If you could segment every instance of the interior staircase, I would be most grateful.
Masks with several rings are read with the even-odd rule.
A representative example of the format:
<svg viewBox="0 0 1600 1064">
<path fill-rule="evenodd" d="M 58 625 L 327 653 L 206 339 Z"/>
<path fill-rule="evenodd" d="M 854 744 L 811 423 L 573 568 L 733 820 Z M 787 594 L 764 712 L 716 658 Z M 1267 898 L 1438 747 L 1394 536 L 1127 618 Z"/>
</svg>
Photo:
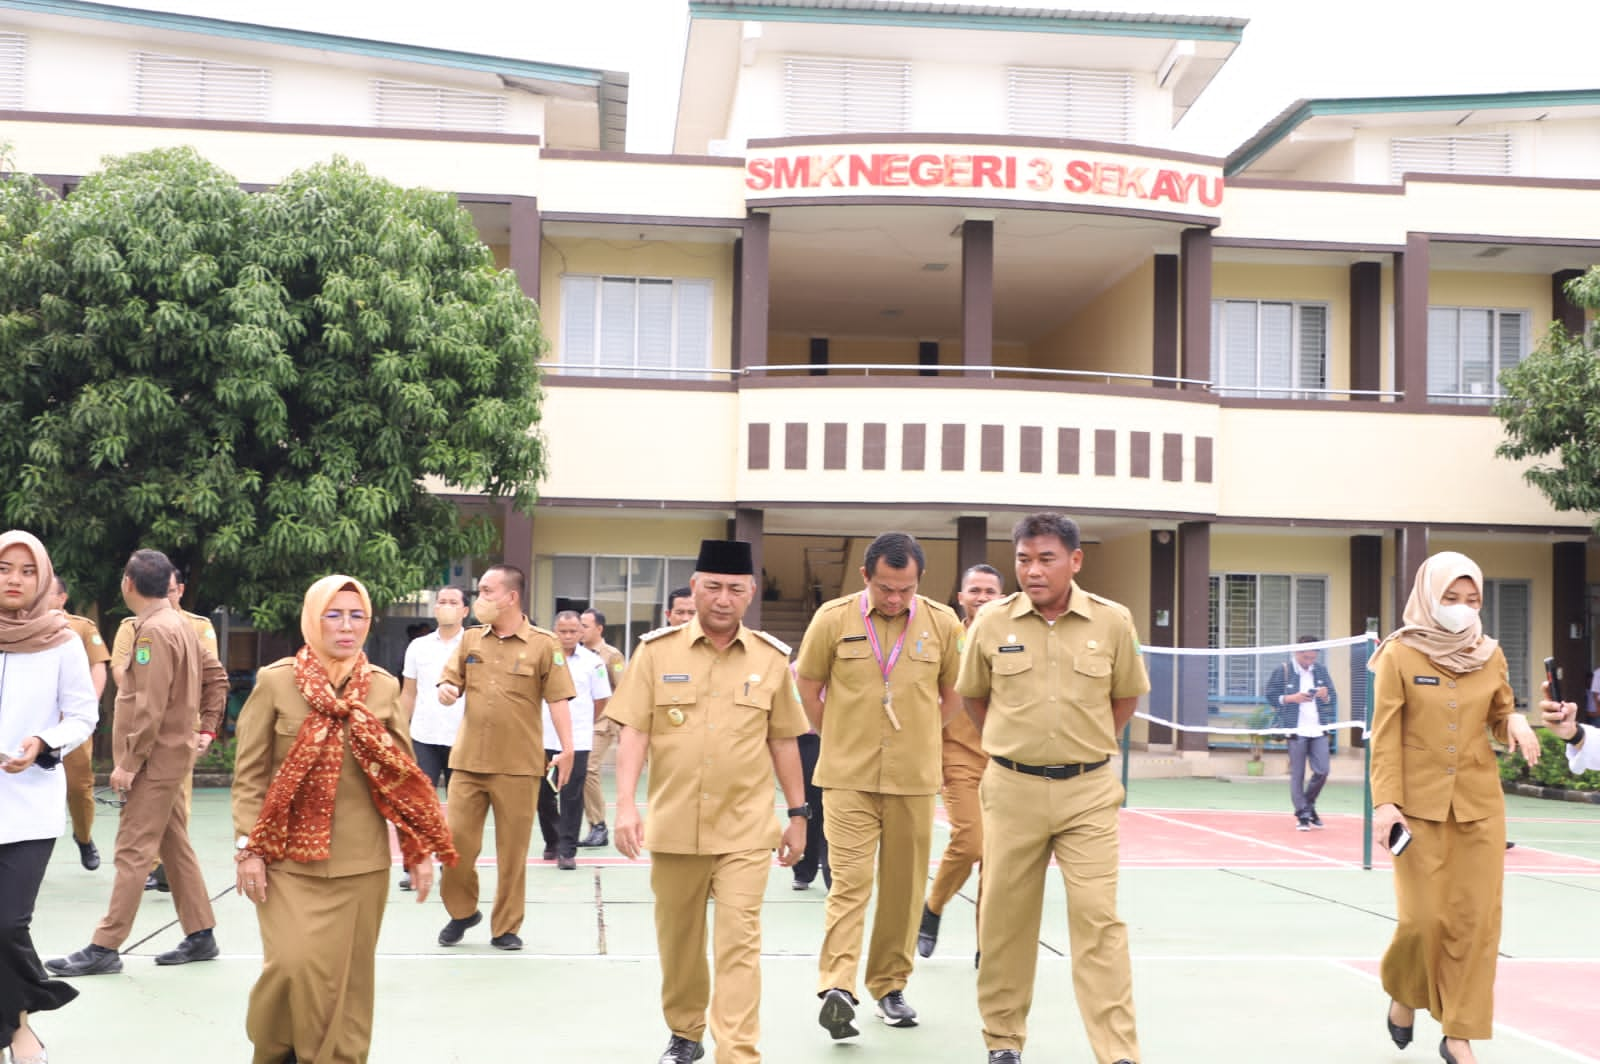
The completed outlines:
<svg viewBox="0 0 1600 1064">
<path fill-rule="evenodd" d="M 802 600 L 765 600 L 761 604 L 761 628 L 771 635 L 788 644 L 797 652 L 802 638 L 813 613 L 812 609 Z"/>
</svg>

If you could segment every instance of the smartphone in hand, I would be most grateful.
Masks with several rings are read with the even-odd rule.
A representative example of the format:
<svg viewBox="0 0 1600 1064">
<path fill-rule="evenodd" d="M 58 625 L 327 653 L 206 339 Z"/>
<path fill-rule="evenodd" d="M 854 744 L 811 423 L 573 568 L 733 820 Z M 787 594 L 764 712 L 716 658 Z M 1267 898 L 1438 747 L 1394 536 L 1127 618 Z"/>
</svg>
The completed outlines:
<svg viewBox="0 0 1600 1064">
<path fill-rule="evenodd" d="M 1546 657 L 1544 662 L 1549 700 L 1558 703 L 1563 701 L 1560 691 L 1555 659 L 1551 657 Z"/>
<path fill-rule="evenodd" d="M 1391 854 L 1397 857 L 1408 847 L 1412 840 L 1412 835 L 1402 822 L 1393 825 L 1389 836 L 1388 843 Z"/>
</svg>

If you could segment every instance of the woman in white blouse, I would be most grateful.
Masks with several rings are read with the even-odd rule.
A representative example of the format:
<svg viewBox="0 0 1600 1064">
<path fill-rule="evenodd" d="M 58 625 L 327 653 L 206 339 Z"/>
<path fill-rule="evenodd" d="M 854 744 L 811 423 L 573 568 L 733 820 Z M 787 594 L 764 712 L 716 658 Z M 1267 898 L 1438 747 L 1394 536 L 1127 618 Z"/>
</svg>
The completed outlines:
<svg viewBox="0 0 1600 1064">
<path fill-rule="evenodd" d="M 77 992 L 62 982 L 49 980 L 33 946 L 29 928 L 36 898 L 56 840 L 64 831 L 66 783 L 59 757 L 89 739 L 97 723 L 97 706 L 85 650 L 61 612 L 46 605 L 55 574 L 41 541 L 24 531 L 0 533 L 0 1045 L 9 1045 L 12 1064 L 45 1064 L 45 1049 L 30 1026 L 30 1014 L 57 1009 L 74 998 Z"/>
</svg>

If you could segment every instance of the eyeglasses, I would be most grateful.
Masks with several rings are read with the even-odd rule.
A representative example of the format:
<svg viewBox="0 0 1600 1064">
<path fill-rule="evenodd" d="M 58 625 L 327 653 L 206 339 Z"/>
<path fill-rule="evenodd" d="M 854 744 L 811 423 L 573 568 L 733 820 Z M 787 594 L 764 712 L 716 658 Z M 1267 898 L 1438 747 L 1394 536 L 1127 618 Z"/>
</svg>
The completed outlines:
<svg viewBox="0 0 1600 1064">
<path fill-rule="evenodd" d="M 337 625 L 347 620 L 353 625 L 358 625 L 368 621 L 368 614 L 362 610 L 343 611 L 329 610 L 322 615 L 324 621 Z"/>
<path fill-rule="evenodd" d="M 93 794 L 94 801 L 101 805 L 119 809 L 126 805 L 127 799 L 124 792 L 119 792 L 109 787 L 96 788 Z"/>
</svg>

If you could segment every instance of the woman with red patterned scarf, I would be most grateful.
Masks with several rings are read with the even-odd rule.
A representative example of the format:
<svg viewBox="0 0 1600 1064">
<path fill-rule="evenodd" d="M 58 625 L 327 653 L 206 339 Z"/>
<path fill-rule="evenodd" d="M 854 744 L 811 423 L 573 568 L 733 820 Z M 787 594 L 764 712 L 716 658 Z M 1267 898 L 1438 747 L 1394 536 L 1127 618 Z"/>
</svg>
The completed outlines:
<svg viewBox="0 0 1600 1064">
<path fill-rule="evenodd" d="M 407 723 L 398 711 L 400 684 L 390 673 L 369 663 L 362 649 L 373 619 L 370 598 L 360 581 L 336 574 L 315 582 L 306 594 L 301 622 L 305 643 L 295 655 L 263 667 L 239 718 L 232 809 L 238 839 L 237 890 L 256 904 L 264 953 L 264 968 L 250 996 L 245 1029 L 255 1048 L 253 1064 L 293 1061 L 338 1064 L 367 1061 L 371 1038 L 376 944 L 387 897 L 391 857 L 388 823 L 395 827 L 403 860 L 421 903 L 427 899 L 433 880 L 433 854 L 449 865 L 457 858 L 434 789 L 414 761 Z"/>
</svg>

